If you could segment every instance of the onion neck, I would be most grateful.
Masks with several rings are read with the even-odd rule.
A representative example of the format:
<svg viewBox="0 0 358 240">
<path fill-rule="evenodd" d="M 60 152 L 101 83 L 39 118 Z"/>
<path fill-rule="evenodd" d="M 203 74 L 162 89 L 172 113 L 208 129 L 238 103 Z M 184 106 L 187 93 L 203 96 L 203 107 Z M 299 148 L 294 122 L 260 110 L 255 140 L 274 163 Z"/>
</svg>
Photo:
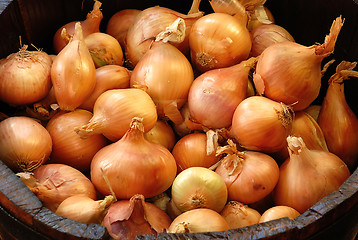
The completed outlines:
<svg viewBox="0 0 358 240">
<path fill-rule="evenodd" d="M 287 139 L 289 153 L 290 159 L 293 163 L 300 165 L 300 168 L 297 169 L 315 169 L 316 167 L 314 159 L 312 159 L 310 151 L 306 146 L 301 137 L 293 137 L 289 136 Z"/>
</svg>

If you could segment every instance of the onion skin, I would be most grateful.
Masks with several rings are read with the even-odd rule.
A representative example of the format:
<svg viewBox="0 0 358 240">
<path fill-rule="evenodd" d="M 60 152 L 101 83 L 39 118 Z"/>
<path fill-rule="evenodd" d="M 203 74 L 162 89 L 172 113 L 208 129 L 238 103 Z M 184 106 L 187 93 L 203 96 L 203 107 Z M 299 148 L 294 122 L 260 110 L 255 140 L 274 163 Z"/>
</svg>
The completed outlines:
<svg viewBox="0 0 358 240">
<path fill-rule="evenodd" d="M 81 109 L 77 109 L 71 112 L 60 112 L 51 118 L 46 127 L 46 128 L 50 134 L 53 141 L 53 149 L 51 154 L 49 163 L 62 163 L 73 167 L 83 172 L 88 171 L 93 157 L 100 149 L 107 145 L 107 139 L 101 134 L 93 135 L 85 139 L 81 139 L 73 130 L 78 125 L 87 123 L 93 115 L 91 112 Z"/>
<path fill-rule="evenodd" d="M 230 126 L 234 112 L 239 103 L 246 98 L 249 78 L 249 71 L 256 63 L 256 58 L 250 58 L 250 59 L 233 66 L 225 68 L 215 69 L 206 72 L 197 77 L 190 88 L 188 96 L 188 100 L 190 115 L 193 121 L 199 123 L 208 128 L 213 129 L 226 128 Z"/>
<path fill-rule="evenodd" d="M 52 151 L 52 138 L 45 128 L 38 122 L 31 118 L 23 116 L 18 116 L 14 117 L 9 117 L 0 122 L 0 158 L 8 167 L 14 171 L 32 171 L 47 161 Z"/>
<path fill-rule="evenodd" d="M 75 34 L 71 40 L 61 51 L 56 57 L 52 65 L 51 72 L 51 78 L 57 102 L 61 110 L 68 111 L 72 111 L 81 105 L 91 94 L 96 84 L 96 76 L 95 67 L 92 58 L 84 41 L 83 37 L 81 24 L 78 22 L 75 27 Z"/>
<path fill-rule="evenodd" d="M 247 27 L 249 31 L 253 31 L 256 28 L 263 25 L 269 24 L 273 24 L 276 22 L 272 13 L 266 6 L 262 5 L 261 6 L 257 6 L 254 10 L 250 12 L 249 21 L 248 19 Z"/>
<path fill-rule="evenodd" d="M 116 89 L 123 89 L 129 87 L 129 83 L 131 72 L 126 68 L 122 66 L 116 65 L 106 65 L 96 69 L 96 84 L 94 89 L 91 94 L 80 106 L 81 109 L 84 109 L 92 112 L 95 102 L 99 96 L 107 90 Z"/>
<path fill-rule="evenodd" d="M 105 181 L 104 176 L 108 178 L 110 184 L 117 198 L 122 199 L 128 199 L 136 194 L 141 194 L 147 198 L 155 196 L 167 190 L 171 185 L 177 172 L 175 160 L 170 151 L 161 145 L 147 141 L 143 135 L 143 126 L 138 119 L 134 119 L 131 125 L 131 127 L 121 139 L 99 150 L 92 160 L 91 165 L 91 179 L 97 190 L 102 194 L 107 195 L 112 194 Z"/>
<path fill-rule="evenodd" d="M 130 240 L 136 238 L 136 235 L 145 234 L 152 234 L 156 235 L 158 233 L 165 232 L 169 227 L 172 221 L 166 213 L 152 203 L 146 202 L 143 195 L 137 194 L 127 200 L 121 200 L 114 203 L 108 210 L 103 223 L 111 237 L 115 239 L 126 239 Z"/>
<path fill-rule="evenodd" d="M 200 72 L 204 72 L 213 69 L 228 67 L 239 63 L 242 61 L 247 59 L 251 50 L 251 38 L 249 32 L 245 26 L 234 17 L 224 13 L 212 13 L 204 16 L 197 20 L 192 27 L 189 37 L 190 54 L 192 63 L 195 69 L 196 69 Z"/>
<path fill-rule="evenodd" d="M 171 224 L 168 229 L 168 233 L 188 233 L 205 232 L 227 231 L 230 228 L 225 220 L 220 214 L 213 210 L 204 208 L 200 208 L 198 209 L 194 209 L 183 213 L 176 217 Z"/>
<path fill-rule="evenodd" d="M 21 105 L 30 104 L 40 100 L 46 96 L 49 92 L 52 84 L 50 75 L 51 69 L 52 61 L 47 53 L 40 51 L 30 51 L 26 50 L 26 44 L 23 49 L 21 49 L 16 53 L 11 54 L 1 61 L 0 68 L 0 100 L 11 105 Z"/>
<path fill-rule="evenodd" d="M 298 212 L 303 213 L 317 202 L 327 195 L 338 189 L 341 185 L 350 175 L 349 169 L 341 159 L 332 153 L 320 150 L 309 150 L 304 144 L 302 138 L 292 137 L 291 136 L 287 138 L 290 156 L 280 167 L 280 177 L 273 193 L 273 198 L 276 205 L 282 205 L 289 206 L 297 210 Z"/>
<path fill-rule="evenodd" d="M 282 102 L 287 105 L 291 105 L 295 111 L 303 110 L 309 106 L 318 96 L 321 86 L 321 64 L 322 60 L 333 52 L 335 43 L 343 23 L 342 17 L 338 17 L 332 25 L 330 34 L 325 38 L 325 43 L 308 47 L 290 41 L 280 42 L 270 46 L 263 51 L 258 60 L 253 80 L 258 93 L 278 102 Z"/>
<path fill-rule="evenodd" d="M 261 219 L 261 214 L 257 211 L 256 210 L 236 201 L 229 201 L 224 208 L 220 213 L 221 217 L 222 215 L 228 224 L 230 229 L 233 229 L 240 228 L 259 223 L 260 217 Z"/>
<path fill-rule="evenodd" d="M 273 207 L 268 209 L 264 212 L 259 220 L 259 223 L 265 222 L 281 218 L 286 217 L 287 217 L 292 220 L 293 219 L 299 216 L 300 214 L 298 211 L 291 207 L 287 206 L 275 206 Z"/>
</svg>

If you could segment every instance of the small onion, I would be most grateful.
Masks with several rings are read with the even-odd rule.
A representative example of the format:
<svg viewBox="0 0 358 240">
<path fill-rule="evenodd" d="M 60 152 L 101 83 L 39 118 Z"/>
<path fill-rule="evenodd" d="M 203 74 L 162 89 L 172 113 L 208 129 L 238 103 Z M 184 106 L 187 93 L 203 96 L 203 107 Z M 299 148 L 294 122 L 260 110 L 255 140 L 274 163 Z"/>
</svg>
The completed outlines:
<svg viewBox="0 0 358 240">
<path fill-rule="evenodd" d="M 236 201 L 230 201 L 225 205 L 224 209 L 219 214 L 225 219 L 228 224 L 230 229 L 240 228 L 259 223 L 260 217 L 261 219 L 261 215 L 259 212 L 252 208 L 248 207 L 248 206 Z"/>
<path fill-rule="evenodd" d="M 260 223 L 269 221 L 285 217 L 287 217 L 292 220 L 293 219 L 299 216 L 300 214 L 298 211 L 291 207 L 287 206 L 275 206 L 268 209 L 264 212 L 259 220 Z"/>
<path fill-rule="evenodd" d="M 21 116 L 16 116 L 14 117 L 9 117 L 0 122 L 0 158 L 8 167 L 14 171 L 32 171 L 47 161 L 52 151 L 52 139 L 46 128 L 32 118 Z"/>
<path fill-rule="evenodd" d="M 250 53 L 252 44 L 250 35 L 245 25 L 240 22 L 234 17 L 224 13 L 212 13 L 204 16 L 199 19 L 193 24 L 189 37 L 189 41 L 191 60 L 194 67 L 196 69 L 200 72 L 204 72 L 212 69 L 228 67 L 239 63 L 243 60 L 247 59 Z"/>
<path fill-rule="evenodd" d="M 177 175 L 172 185 L 171 194 L 173 200 L 179 211 L 183 212 L 199 208 L 207 208 L 219 212 L 223 209 L 226 203 L 227 199 L 227 189 L 225 184 L 222 178 L 218 174 L 211 170 L 207 168 L 203 167 L 191 167 L 184 170 Z"/>
<path fill-rule="evenodd" d="M 11 54 L 1 61 L 0 68 L 0 100 L 11 105 L 23 105 L 33 103 L 42 99 L 49 93 L 51 86 L 51 76 L 50 76 L 52 61 L 48 54 L 42 51 L 28 51 L 26 45 L 16 53 Z"/>
<path fill-rule="evenodd" d="M 72 130 L 79 125 L 87 123 L 93 115 L 91 112 L 82 109 L 78 109 L 71 112 L 60 112 L 51 118 L 46 127 L 53 141 L 53 149 L 51 154 L 49 163 L 60 163 L 69 165 L 81 171 L 85 171 L 89 170 L 90 164 L 94 155 L 103 147 L 107 144 L 106 138 L 101 134 L 93 135 L 85 139 L 82 139 Z"/>
<path fill-rule="evenodd" d="M 149 198 L 162 193 L 170 187 L 175 177 L 177 171 L 174 157 L 168 149 L 159 144 L 150 142 L 145 139 L 143 135 L 144 128 L 142 119 L 137 118 L 133 118 L 130 128 L 121 139 L 99 150 L 92 160 L 91 165 L 91 179 L 98 191 L 105 195 L 112 194 L 107 184 L 104 177 L 108 178 L 108 180 L 117 198 L 122 199 L 127 199 L 136 194 L 142 194 L 144 197 Z"/>
<path fill-rule="evenodd" d="M 213 210 L 205 208 L 196 209 L 190 210 L 181 214 L 175 218 L 169 227 L 168 230 L 169 233 L 187 233 L 208 232 L 225 231 L 229 229 L 228 225 L 224 218 L 217 212 Z"/>
<path fill-rule="evenodd" d="M 156 123 L 153 127 L 153 128 L 144 134 L 144 136 L 148 141 L 160 144 L 165 147 L 171 152 L 176 142 L 176 137 L 174 132 L 171 126 L 164 120 L 158 119 Z"/>
</svg>

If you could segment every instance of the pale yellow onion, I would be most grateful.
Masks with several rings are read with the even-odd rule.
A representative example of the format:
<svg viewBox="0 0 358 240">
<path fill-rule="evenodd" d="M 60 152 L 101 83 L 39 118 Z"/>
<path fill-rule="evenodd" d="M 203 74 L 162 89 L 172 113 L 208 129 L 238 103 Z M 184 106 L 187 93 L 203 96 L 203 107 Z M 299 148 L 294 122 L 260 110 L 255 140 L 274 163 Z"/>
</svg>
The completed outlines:
<svg viewBox="0 0 358 240">
<path fill-rule="evenodd" d="M 89 120 L 87 124 L 80 125 L 74 129 L 81 137 L 85 138 L 94 134 L 103 133 L 110 141 L 118 141 L 129 129 L 133 117 L 143 118 L 144 132 L 148 132 L 155 124 L 157 120 L 157 111 L 154 103 L 150 96 L 145 92 L 143 90 L 131 88 L 126 89 L 117 89 L 107 90 L 98 97 L 95 103 L 93 111 L 93 117 Z"/>
<path fill-rule="evenodd" d="M 261 215 L 259 212 L 252 208 L 239 202 L 235 201 L 230 201 L 225 205 L 224 209 L 220 212 L 220 215 L 225 219 L 228 224 L 230 229 L 240 228 L 259 223 L 260 217 L 261 219 Z"/>
<path fill-rule="evenodd" d="M 268 209 L 262 214 L 260 219 L 259 220 L 260 223 L 269 221 L 285 217 L 287 217 L 292 220 L 293 219 L 299 216 L 300 214 L 298 211 L 291 207 L 287 206 L 275 206 Z"/>
<path fill-rule="evenodd" d="M 204 72 L 213 69 L 227 67 L 237 64 L 243 60 L 247 59 L 251 50 L 251 38 L 249 32 L 244 24 L 241 23 L 234 17 L 224 13 L 212 13 L 204 16 L 196 21 L 192 27 L 189 37 L 189 41 L 191 60 L 194 67 L 196 69 L 200 72 Z"/>
<path fill-rule="evenodd" d="M 148 141 L 160 144 L 165 147 L 170 151 L 172 150 L 176 142 L 176 137 L 174 132 L 171 126 L 164 120 L 158 119 L 156 123 L 153 127 L 153 128 L 144 134 L 144 136 Z"/>
<path fill-rule="evenodd" d="M 71 40 L 61 51 L 56 57 L 52 65 L 51 72 L 51 78 L 57 102 L 61 110 L 72 111 L 81 105 L 91 94 L 96 84 L 96 76 L 95 67 L 92 58 L 84 41 L 82 31 L 81 23 L 77 22 L 75 26 L 75 34 Z"/>
<path fill-rule="evenodd" d="M 52 138 L 43 125 L 31 118 L 23 116 L 16 116 L 12 117 L 9 117 L 0 122 L 0 158 L 8 167 L 14 171 L 32 171 L 40 166 L 47 161 L 52 151 Z"/>
<path fill-rule="evenodd" d="M 90 96 L 80 105 L 80 108 L 87 110 L 92 112 L 95 102 L 100 95 L 107 90 L 114 89 L 123 89 L 129 87 L 129 83 L 131 72 L 126 68 L 122 66 L 116 65 L 106 65 L 96 69 L 96 84 L 94 89 Z"/>
<path fill-rule="evenodd" d="M 199 208 L 207 208 L 219 212 L 223 209 L 226 203 L 228 194 L 226 186 L 222 178 L 218 174 L 211 170 L 207 168 L 203 167 L 191 167 L 184 170 L 177 175 L 172 185 L 171 194 L 174 203 L 179 210 L 179 211 L 183 212 Z"/>
<path fill-rule="evenodd" d="M 131 76 L 130 83 L 131 87 L 139 88 L 145 90 L 151 97 L 156 105 L 158 114 L 159 116 L 168 118 L 174 122 L 180 124 L 183 120 L 179 110 L 186 102 L 190 87 L 194 79 L 193 70 L 188 59 L 175 47 L 173 45 L 160 41 L 152 44 L 151 48 L 147 52 L 139 62 L 134 69 Z"/>
</svg>

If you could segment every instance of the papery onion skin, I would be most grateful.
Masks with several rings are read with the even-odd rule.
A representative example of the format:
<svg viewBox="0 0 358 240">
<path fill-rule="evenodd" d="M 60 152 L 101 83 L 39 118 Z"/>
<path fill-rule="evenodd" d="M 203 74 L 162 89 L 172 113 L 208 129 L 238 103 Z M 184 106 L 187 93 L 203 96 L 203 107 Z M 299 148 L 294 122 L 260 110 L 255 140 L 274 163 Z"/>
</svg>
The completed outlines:
<svg viewBox="0 0 358 240">
<path fill-rule="evenodd" d="M 88 123 L 75 128 L 76 133 L 85 138 L 94 134 L 101 133 L 113 142 L 119 140 L 129 129 L 133 117 L 138 117 L 143 118 L 144 132 L 148 132 L 155 124 L 158 118 L 157 110 L 153 101 L 149 95 L 145 92 L 143 90 L 131 88 L 125 89 L 117 89 L 107 90 L 98 97 L 95 103 L 93 111 L 93 116 Z"/>
<path fill-rule="evenodd" d="M 262 52 L 258 60 L 253 80 L 258 94 L 263 95 L 275 101 L 282 102 L 287 105 L 291 105 L 295 111 L 303 110 L 309 106 L 318 96 L 321 86 L 321 64 L 322 60 L 333 52 L 335 43 L 343 23 L 342 17 L 338 17 L 332 25 L 330 34 L 325 39 L 325 43 L 307 47 L 292 41 L 280 42 L 270 46 Z"/>
<path fill-rule="evenodd" d="M 83 27 L 83 31 L 84 37 L 92 33 L 101 31 L 98 29 L 103 18 L 103 15 L 100 8 L 102 4 L 100 1 L 96 0 L 94 2 L 93 9 L 92 11 L 88 13 L 85 20 L 80 22 L 81 23 Z M 53 44 L 55 52 L 58 53 L 68 44 L 68 40 L 63 38 L 61 35 L 62 30 L 65 28 L 68 35 L 73 35 L 75 31 L 75 23 L 78 21 L 74 21 L 69 23 L 68 23 L 58 29 L 55 34 L 53 40 Z"/>
<path fill-rule="evenodd" d="M 96 76 L 95 67 L 92 58 L 84 41 L 83 37 L 81 24 L 78 21 L 75 26 L 75 34 L 71 40 L 61 51 L 56 57 L 51 68 L 51 78 L 57 102 L 61 110 L 68 111 L 72 111 L 81 105 L 92 92 L 96 83 Z"/>
<path fill-rule="evenodd" d="M 189 43 L 192 63 L 195 69 L 196 69 L 200 72 L 204 72 L 212 69 L 228 67 L 237 64 L 243 60 L 247 59 L 251 50 L 251 38 L 246 26 L 241 23 L 234 17 L 224 13 L 212 13 L 204 16 L 196 21 L 191 29 L 189 37 Z"/>
<path fill-rule="evenodd" d="M 273 24 L 276 22 L 272 13 L 266 6 L 262 5 L 257 7 L 254 10 L 250 11 L 250 13 L 247 25 L 248 30 L 251 31 L 255 29 L 257 27 L 268 24 Z"/>
<path fill-rule="evenodd" d="M 52 84 L 50 75 L 51 69 L 52 61 L 48 54 L 42 51 L 30 51 L 26 50 L 27 46 L 25 45 L 23 49 L 20 49 L 17 53 L 13 53 L 2 60 L 0 67 L 0 100 L 11 105 L 21 105 L 33 103 L 42 99 L 49 93 Z"/>
<path fill-rule="evenodd" d="M 122 48 L 122 50 L 126 50 L 125 45 L 126 45 L 125 41 L 129 27 L 132 23 L 134 19 L 141 11 L 142 10 L 134 9 L 124 9 L 115 13 L 109 20 L 106 27 L 106 33 L 116 38 L 120 44 Z"/>
<path fill-rule="evenodd" d="M 100 32 L 96 32 L 88 35 L 85 39 L 85 42 L 91 55 L 94 62 L 96 68 L 107 65 L 123 65 L 124 61 L 122 48 L 119 43 L 115 38 L 108 34 Z"/>
<path fill-rule="evenodd" d="M 81 139 L 73 130 L 78 125 L 87 123 L 93 115 L 91 112 L 81 109 L 77 109 L 71 112 L 60 112 L 51 118 L 46 127 L 46 128 L 50 134 L 53 141 L 53 149 L 51 154 L 49 163 L 62 163 L 73 167 L 84 172 L 89 170 L 93 156 L 102 148 L 107 145 L 107 139 L 101 134 L 93 135 L 85 139 Z"/>
<path fill-rule="evenodd" d="M 297 210 L 298 212 L 303 213 L 317 202 L 327 195 L 338 189 L 342 184 L 350 175 L 349 169 L 341 159 L 332 153 L 320 150 L 309 150 L 304 144 L 302 138 L 290 136 L 287 139 L 290 150 L 290 156 L 280 167 L 280 177 L 273 193 L 273 198 L 276 205 L 282 205 L 289 206 Z"/>
<path fill-rule="evenodd" d="M 294 42 L 295 41 L 291 34 L 285 29 L 282 27 L 278 25 L 274 24 L 269 24 L 265 25 L 262 25 L 257 27 L 250 32 L 250 33 L 252 37 L 252 44 L 251 55 L 255 57 L 259 56 L 267 47 L 279 42 L 288 41 Z"/>
<path fill-rule="evenodd" d="M 36 196 L 43 202 L 44 206 L 51 210 L 51 211 L 55 212 L 61 202 L 67 198 L 71 196 L 77 195 L 81 195 L 86 196 L 96 201 L 96 191 L 91 181 L 82 173 L 78 170 L 74 168 L 67 165 L 61 164 L 44 164 L 38 168 L 33 172 L 36 180 L 37 178 L 37 189 Z"/>
<path fill-rule="evenodd" d="M 131 87 L 140 88 L 146 91 L 151 97 L 156 104 L 157 110 L 159 116 L 168 118 L 174 122 L 177 122 L 174 115 L 168 114 L 172 111 L 179 113 L 179 109 L 184 105 L 187 100 L 188 93 L 194 79 L 194 73 L 189 61 L 177 48 L 168 43 L 156 42 L 152 46 L 141 59 L 136 66 L 131 74 L 130 85 Z M 163 71 L 163 66 L 165 66 L 165 71 Z"/>
<path fill-rule="evenodd" d="M 219 161 L 219 157 L 215 155 L 215 151 L 209 155 L 207 153 L 207 137 L 205 133 L 191 133 L 179 139 L 174 146 L 172 153 L 175 159 L 177 164 L 178 172 L 179 173 L 188 168 L 193 167 L 204 167 L 208 168 L 210 167 Z"/>
<path fill-rule="evenodd" d="M 114 89 L 123 89 L 129 87 L 129 83 L 131 72 L 126 68 L 122 66 L 116 65 L 106 65 L 96 69 L 96 84 L 94 89 L 91 94 L 80 106 L 81 109 L 84 109 L 92 112 L 95 102 L 100 95 L 107 90 Z"/>
<path fill-rule="evenodd" d="M 160 144 L 165 147 L 171 152 L 176 142 L 176 137 L 174 132 L 171 126 L 164 120 L 158 119 L 156 123 L 153 127 L 153 128 L 144 134 L 144 136 L 148 141 Z"/>
<path fill-rule="evenodd" d="M 262 96 L 254 96 L 244 99 L 237 107 L 233 116 L 230 132 L 241 146 L 249 150 L 268 152 L 275 152 L 281 150 L 286 144 L 286 138 L 290 132 L 292 127 L 293 113 L 289 107 Z"/>
<path fill-rule="evenodd" d="M 187 233 L 208 232 L 225 231 L 229 229 L 228 225 L 224 218 L 217 212 L 213 210 L 204 208 L 190 210 L 181 214 L 175 218 L 168 229 L 168 233 Z"/>
<path fill-rule="evenodd" d="M 14 117 L 10 117 L 0 122 L 0 158 L 8 167 L 14 171 L 32 171 L 47 161 L 52 151 L 52 139 L 46 128 L 32 118 L 21 116 L 16 116 Z"/>
<path fill-rule="evenodd" d="M 181 212 L 189 211 L 190 210 L 200 208 L 208 208 L 213 210 L 219 212 L 223 209 L 226 203 L 228 194 L 226 186 L 223 180 L 218 174 L 211 170 L 207 168 L 203 167 L 191 167 L 184 170 L 176 176 L 172 185 L 171 194 L 174 203 Z"/>
<path fill-rule="evenodd" d="M 202 74 L 195 79 L 189 91 L 188 98 L 189 109 L 191 118 L 196 122 L 201 124 L 206 127 L 213 129 L 226 128 L 231 125 L 234 112 L 239 103 L 246 98 L 247 93 L 250 69 L 254 67 L 256 61 L 255 57 L 230 67 L 210 70 Z"/>
<path fill-rule="evenodd" d="M 220 213 L 221 217 L 222 215 L 228 224 L 230 229 L 240 228 L 259 223 L 260 217 L 261 219 L 261 215 L 259 212 L 252 208 L 248 207 L 248 206 L 236 201 L 229 201 Z"/>
<path fill-rule="evenodd" d="M 299 216 L 300 214 L 298 211 L 291 207 L 287 206 L 275 206 L 273 207 L 268 209 L 264 212 L 259 220 L 260 223 L 269 221 L 285 217 L 287 217 L 292 220 L 293 219 Z"/>
<path fill-rule="evenodd" d="M 103 224 L 106 228 L 108 232 L 113 239 L 129 239 L 127 240 L 135 239 L 137 235 L 146 234 L 157 235 L 157 233 L 165 232 L 169 227 L 172 221 L 165 212 L 153 204 L 145 201 L 144 196 L 139 194 L 136 194 L 128 200 L 120 200 L 116 202 L 109 208 L 104 220 Z"/>
<path fill-rule="evenodd" d="M 99 150 L 92 160 L 90 173 L 92 181 L 98 191 L 105 195 L 111 194 L 110 190 L 107 185 L 104 176 L 108 179 L 113 191 L 118 199 L 128 199 L 135 194 L 142 194 L 145 198 L 150 198 L 163 192 L 171 186 L 177 172 L 175 160 L 173 156 L 168 149 L 159 144 L 153 143 L 146 140 L 143 135 L 143 128 L 142 123 L 138 123 L 137 120 L 133 120 L 131 127 L 121 139 Z"/>
</svg>

